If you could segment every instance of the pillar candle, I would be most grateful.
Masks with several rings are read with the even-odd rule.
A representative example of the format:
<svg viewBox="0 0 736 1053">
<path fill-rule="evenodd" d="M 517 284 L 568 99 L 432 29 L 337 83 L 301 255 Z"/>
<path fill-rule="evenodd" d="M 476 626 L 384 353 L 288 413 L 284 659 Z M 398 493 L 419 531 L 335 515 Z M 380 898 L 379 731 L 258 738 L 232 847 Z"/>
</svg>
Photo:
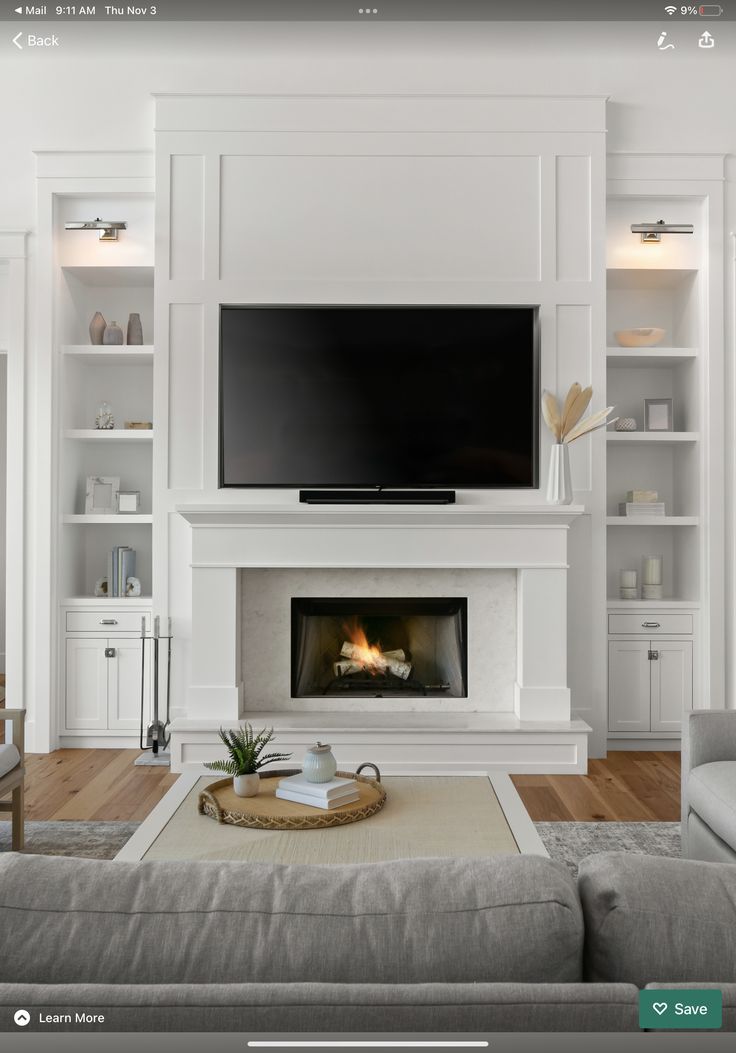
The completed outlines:
<svg viewBox="0 0 736 1053">
<path fill-rule="evenodd" d="M 621 588 L 637 588 L 637 570 L 620 570 L 619 575 Z"/>
<path fill-rule="evenodd" d="M 662 585 L 662 563 L 663 561 L 661 556 L 655 557 L 645 557 L 643 569 L 643 583 L 646 585 Z"/>
</svg>

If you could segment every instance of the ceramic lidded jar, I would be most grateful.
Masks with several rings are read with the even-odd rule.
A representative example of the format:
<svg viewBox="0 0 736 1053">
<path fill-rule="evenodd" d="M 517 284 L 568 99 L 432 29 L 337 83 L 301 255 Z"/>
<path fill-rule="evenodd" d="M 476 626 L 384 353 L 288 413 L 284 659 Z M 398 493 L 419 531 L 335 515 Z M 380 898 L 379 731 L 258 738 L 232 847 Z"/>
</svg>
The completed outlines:
<svg viewBox="0 0 736 1053">
<path fill-rule="evenodd" d="M 308 782 L 323 783 L 330 781 L 334 777 L 337 770 L 337 763 L 332 752 L 330 744 L 318 743 L 308 750 L 303 761 L 303 772 Z"/>
</svg>

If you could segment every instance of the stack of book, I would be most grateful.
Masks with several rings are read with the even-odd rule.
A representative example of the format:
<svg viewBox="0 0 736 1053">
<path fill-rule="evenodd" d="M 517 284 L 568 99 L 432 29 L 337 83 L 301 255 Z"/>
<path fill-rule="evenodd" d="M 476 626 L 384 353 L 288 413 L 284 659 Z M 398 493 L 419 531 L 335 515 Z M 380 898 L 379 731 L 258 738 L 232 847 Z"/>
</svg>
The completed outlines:
<svg viewBox="0 0 736 1053">
<path fill-rule="evenodd" d="M 135 576 L 136 562 L 136 552 L 128 546 L 116 546 L 108 555 L 107 581 L 108 585 L 108 596 L 117 597 L 123 597 L 127 595 L 127 583 L 129 578 Z"/>
<path fill-rule="evenodd" d="M 281 779 L 275 792 L 276 797 L 282 799 L 323 809 L 331 809 L 359 800 L 357 780 L 345 778 L 334 778 L 327 782 L 317 783 L 308 781 L 302 772 Z"/>
<path fill-rule="evenodd" d="M 627 502 L 619 504 L 619 514 L 628 517 L 642 517 L 665 516 L 665 503 L 658 500 L 658 492 L 651 490 L 633 490 L 627 492 Z"/>
</svg>

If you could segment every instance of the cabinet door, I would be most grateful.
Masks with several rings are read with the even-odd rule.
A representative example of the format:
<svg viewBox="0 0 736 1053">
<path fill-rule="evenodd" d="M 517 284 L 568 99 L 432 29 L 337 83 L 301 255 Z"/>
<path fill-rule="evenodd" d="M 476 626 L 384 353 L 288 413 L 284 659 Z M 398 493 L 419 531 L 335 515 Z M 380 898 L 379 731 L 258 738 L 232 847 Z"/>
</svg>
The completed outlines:
<svg viewBox="0 0 736 1053">
<path fill-rule="evenodd" d="M 138 730 L 141 719 L 141 639 L 112 638 L 107 641 L 107 647 L 114 650 L 114 656 L 108 659 L 108 727 L 112 730 Z M 143 724 L 149 723 L 150 699 L 150 678 L 147 671 L 145 686 Z"/>
<path fill-rule="evenodd" d="M 681 732 L 683 712 L 692 708 L 693 694 L 692 655 L 692 642 L 688 641 L 656 639 L 651 642 L 652 649 L 658 654 L 658 658 L 651 662 L 652 687 L 651 704 L 651 731 L 670 732 Z"/>
<path fill-rule="evenodd" d="M 618 641 L 609 641 L 609 731 L 614 732 L 648 732 L 650 728 L 650 662 L 648 658 L 649 641 Z"/>
<path fill-rule="evenodd" d="M 107 730 L 108 706 L 108 673 L 104 639 L 66 639 L 65 697 L 65 722 L 68 730 Z"/>
</svg>

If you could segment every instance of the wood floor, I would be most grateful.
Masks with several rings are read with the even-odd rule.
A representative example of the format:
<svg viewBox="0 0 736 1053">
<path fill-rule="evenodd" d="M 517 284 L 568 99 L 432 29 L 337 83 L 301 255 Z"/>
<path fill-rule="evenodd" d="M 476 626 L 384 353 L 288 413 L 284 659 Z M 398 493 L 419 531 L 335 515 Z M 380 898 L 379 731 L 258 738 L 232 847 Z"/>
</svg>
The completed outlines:
<svg viewBox="0 0 736 1053">
<path fill-rule="evenodd" d="M 588 776 L 513 776 L 513 781 L 533 821 L 680 821 L 679 752 L 613 752 L 604 760 L 590 760 Z M 26 819 L 34 820 L 143 820 L 178 777 L 161 768 L 133 767 L 137 750 L 64 749 L 48 755 L 27 755 Z"/>
</svg>

